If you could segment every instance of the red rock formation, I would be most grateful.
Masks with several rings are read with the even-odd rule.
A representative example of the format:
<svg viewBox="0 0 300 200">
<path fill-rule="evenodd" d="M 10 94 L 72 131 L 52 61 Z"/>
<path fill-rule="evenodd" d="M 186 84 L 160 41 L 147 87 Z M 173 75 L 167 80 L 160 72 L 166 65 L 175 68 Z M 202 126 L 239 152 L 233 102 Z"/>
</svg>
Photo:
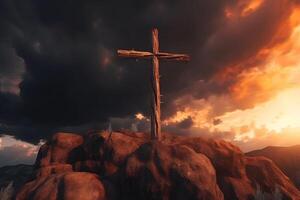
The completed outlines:
<svg viewBox="0 0 300 200">
<path fill-rule="evenodd" d="M 198 199 L 223 200 L 223 194 L 218 187 L 217 183 L 215 170 L 210 161 L 204 154 L 197 153 L 188 147 L 183 145 L 168 145 L 160 143 L 154 143 L 150 142 L 141 146 L 136 152 L 129 156 L 123 170 L 120 175 L 121 177 L 121 195 L 126 197 L 126 199 L 143 199 L 147 200 L 158 199 L 170 199 L 174 200 L 187 199 Z"/>
<path fill-rule="evenodd" d="M 134 134 L 113 133 L 111 135 L 107 132 L 101 132 L 103 133 L 90 134 L 85 137 L 85 141 L 82 146 L 81 151 L 73 151 L 74 155 L 71 156 L 75 158 L 71 161 L 75 166 L 75 170 L 80 171 L 84 170 L 85 171 L 94 172 L 98 173 L 102 175 L 110 175 L 116 172 L 130 154 L 134 152 L 139 146 L 145 142 L 147 137 L 143 134 L 138 135 Z"/>
<path fill-rule="evenodd" d="M 38 170 L 37 168 L 36 176 L 39 177 L 45 177 L 49 176 L 53 174 L 56 174 L 66 172 L 71 172 L 73 171 L 72 166 L 73 165 L 67 164 L 54 164 L 52 165 L 51 165 L 39 168 Z"/>
<path fill-rule="evenodd" d="M 255 191 L 251 185 L 250 181 L 246 175 L 245 168 L 245 158 L 241 150 L 237 147 L 229 143 L 222 140 L 207 139 L 201 138 L 188 138 L 186 137 L 179 140 L 179 143 L 186 145 L 190 147 L 195 150 L 195 152 L 204 154 L 211 160 L 216 170 L 217 174 L 218 182 L 219 186 L 224 193 L 225 199 L 246 199 L 250 198 L 254 196 Z"/>
<path fill-rule="evenodd" d="M 252 156 L 263 156 L 268 158 L 272 160 L 295 184 L 298 188 L 299 190 L 300 186 L 300 145 L 295 145 L 297 146 L 285 147 L 267 147 L 263 149 L 259 150 L 256 150 L 248 153 L 245 155 Z"/>
<path fill-rule="evenodd" d="M 69 172 L 67 173 L 59 173 L 55 175 L 40 178 L 26 184 L 17 195 L 16 200 L 29 200 L 27 199 L 36 200 L 56 200 L 60 199 L 69 200 L 105 200 L 105 192 L 104 188 L 102 184 L 99 180 L 97 175 L 89 173 L 81 172 Z"/>
<path fill-rule="evenodd" d="M 68 163 L 69 156 L 70 152 L 83 143 L 83 139 L 81 136 L 69 133 L 58 133 L 54 135 L 52 139 L 42 146 L 38 154 L 35 166 L 38 168 L 47 166 L 51 164 L 63 164 Z"/>
<path fill-rule="evenodd" d="M 161 199 L 172 200 L 186 199 L 221 200 L 232 200 L 236 199 L 247 200 L 254 199 L 258 185 L 265 193 L 273 193 L 277 188 L 282 194 L 285 199 L 300 200 L 300 193 L 288 178 L 278 169 L 274 163 L 268 160 L 256 157 L 251 158 L 244 155 L 239 148 L 227 142 L 220 140 L 174 136 L 166 134 L 160 143 L 151 142 L 146 134 L 112 133 L 103 132 L 83 136 L 61 133 L 56 134 L 53 139 L 41 147 L 36 163 L 37 175 L 35 180 L 26 184 L 17 196 L 18 200 L 29 199 L 42 199 L 46 200 L 71 199 L 70 195 L 77 194 L 75 199 L 82 194 L 87 199 L 101 199 L 105 198 L 109 200 Z M 87 180 L 91 181 L 91 186 L 85 186 L 90 184 Z M 77 172 L 86 172 L 81 174 Z"/>
</svg>

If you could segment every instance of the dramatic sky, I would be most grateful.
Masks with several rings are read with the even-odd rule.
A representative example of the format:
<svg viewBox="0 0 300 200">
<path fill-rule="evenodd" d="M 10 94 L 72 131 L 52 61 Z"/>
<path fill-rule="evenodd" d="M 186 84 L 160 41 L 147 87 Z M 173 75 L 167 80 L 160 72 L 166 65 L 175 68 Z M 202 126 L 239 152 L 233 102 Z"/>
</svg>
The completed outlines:
<svg viewBox="0 0 300 200">
<path fill-rule="evenodd" d="M 291 145 L 300 143 L 300 122 L 298 116 L 300 112 L 300 49 L 300 0 L 130 0 L 124 1 L 105 0 L 0 0 L 0 165 L 32 161 L 42 140 L 48 138 L 56 131 L 71 131 L 82 133 L 90 129 L 102 129 L 107 127 L 110 121 L 114 130 L 124 128 L 145 131 L 149 128 L 150 80 L 151 61 L 119 59 L 116 55 L 116 49 L 151 50 L 151 28 L 159 27 L 161 48 L 165 51 L 191 54 L 192 60 L 188 64 L 172 62 L 161 62 L 161 74 L 163 126 L 163 130 L 180 134 L 205 136 L 225 139 L 238 145 L 245 151 L 270 145 Z M 8 157 L 15 157 L 13 161 Z"/>
</svg>

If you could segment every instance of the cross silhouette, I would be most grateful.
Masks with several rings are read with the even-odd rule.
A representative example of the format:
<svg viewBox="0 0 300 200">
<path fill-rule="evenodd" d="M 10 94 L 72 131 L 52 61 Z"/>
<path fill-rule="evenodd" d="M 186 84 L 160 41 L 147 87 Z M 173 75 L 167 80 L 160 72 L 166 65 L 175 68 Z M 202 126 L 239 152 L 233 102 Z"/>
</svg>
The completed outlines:
<svg viewBox="0 0 300 200">
<path fill-rule="evenodd" d="M 159 50 L 159 46 L 158 29 L 154 28 L 152 31 L 152 47 L 153 51 L 151 52 L 140 51 L 130 50 L 118 50 L 118 56 L 127 58 L 144 59 L 152 59 L 153 66 L 152 71 L 152 104 L 151 108 L 152 112 L 151 117 L 151 138 L 154 140 L 160 140 L 161 138 L 161 99 L 160 101 L 161 96 L 160 92 L 159 71 L 159 59 L 163 59 L 180 61 L 184 61 L 186 62 L 190 60 L 189 56 L 185 54 L 177 54 L 161 52 Z"/>
</svg>

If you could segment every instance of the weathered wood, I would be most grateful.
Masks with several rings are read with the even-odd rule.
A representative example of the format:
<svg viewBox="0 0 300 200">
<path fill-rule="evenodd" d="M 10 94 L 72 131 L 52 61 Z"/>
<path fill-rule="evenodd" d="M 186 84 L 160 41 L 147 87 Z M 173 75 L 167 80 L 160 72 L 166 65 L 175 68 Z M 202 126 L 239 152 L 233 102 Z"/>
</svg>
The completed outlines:
<svg viewBox="0 0 300 200">
<path fill-rule="evenodd" d="M 189 56 L 185 54 L 176 54 L 168 53 L 160 52 L 155 55 L 156 56 L 160 59 L 172 60 L 179 61 L 186 61 L 186 62 L 190 61 L 190 56 Z"/>
<path fill-rule="evenodd" d="M 138 51 L 132 50 L 118 50 L 117 53 L 118 51 L 118 56 L 128 58 L 147 58 L 151 59 L 153 57 L 153 53 L 149 52 Z"/>
<path fill-rule="evenodd" d="M 153 54 L 154 54 L 152 62 L 153 62 L 152 75 L 152 87 L 153 91 L 152 100 L 152 116 L 153 114 L 152 127 L 151 133 L 152 135 L 152 139 L 155 139 L 160 140 L 161 136 L 161 112 L 160 105 L 161 107 L 160 99 L 160 95 L 159 74 L 159 61 L 157 56 L 155 55 L 159 53 L 159 49 L 158 30 L 153 28 L 152 33 L 152 38 Z"/>
<path fill-rule="evenodd" d="M 152 104 L 151 108 L 152 112 L 151 117 L 151 138 L 154 140 L 161 140 L 161 103 L 160 98 L 162 95 L 160 94 L 159 73 L 159 59 L 171 60 L 182 61 L 189 61 L 190 57 L 185 54 L 175 54 L 169 53 L 159 52 L 159 47 L 158 30 L 153 28 L 152 33 L 152 47 L 153 52 L 149 52 L 130 50 L 117 50 L 118 56 L 126 58 L 135 58 L 140 59 L 138 58 L 148 59 L 152 58 L 153 67 L 152 70 L 152 84 L 151 82 L 152 89 Z"/>
<path fill-rule="evenodd" d="M 159 59 L 163 59 L 181 61 L 190 61 L 190 57 L 188 55 L 184 54 L 175 54 L 169 53 L 159 52 L 155 54 L 154 54 L 150 52 L 139 51 L 131 50 L 117 50 L 118 56 L 126 58 L 142 58 L 149 59 L 153 57 L 154 56 L 158 57 Z"/>
</svg>

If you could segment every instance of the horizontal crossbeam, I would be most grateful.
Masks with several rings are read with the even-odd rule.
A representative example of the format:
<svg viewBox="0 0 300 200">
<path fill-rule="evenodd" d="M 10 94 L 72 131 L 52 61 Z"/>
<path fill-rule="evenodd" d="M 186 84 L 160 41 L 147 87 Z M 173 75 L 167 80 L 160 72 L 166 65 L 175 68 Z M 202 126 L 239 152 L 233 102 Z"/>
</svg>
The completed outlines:
<svg viewBox="0 0 300 200">
<path fill-rule="evenodd" d="M 140 59 L 144 58 L 145 59 L 149 59 L 153 57 L 154 56 L 158 57 L 160 59 L 172 60 L 181 61 L 189 61 L 190 59 L 190 57 L 188 55 L 184 54 L 176 54 L 160 52 L 156 54 L 154 54 L 150 52 L 139 51 L 131 50 L 118 50 L 118 56 L 126 58 L 135 58 Z"/>
<path fill-rule="evenodd" d="M 132 50 L 119 50 L 118 51 L 117 50 L 118 56 L 128 58 L 149 58 L 149 59 L 153 57 L 153 53 L 149 52 L 138 51 Z"/>
</svg>

